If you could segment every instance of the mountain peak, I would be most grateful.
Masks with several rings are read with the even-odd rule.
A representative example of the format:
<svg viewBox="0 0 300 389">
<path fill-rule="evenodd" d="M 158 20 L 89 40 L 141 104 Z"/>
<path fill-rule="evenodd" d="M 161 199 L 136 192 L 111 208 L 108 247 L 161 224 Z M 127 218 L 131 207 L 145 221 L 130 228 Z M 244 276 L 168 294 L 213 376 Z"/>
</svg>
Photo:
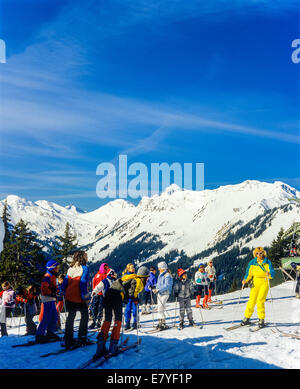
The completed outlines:
<svg viewBox="0 0 300 389">
<path fill-rule="evenodd" d="M 183 189 L 176 184 L 172 184 L 166 188 L 165 189 L 162 194 L 170 195 L 176 192 L 180 192 L 184 190 L 185 189 Z"/>
</svg>

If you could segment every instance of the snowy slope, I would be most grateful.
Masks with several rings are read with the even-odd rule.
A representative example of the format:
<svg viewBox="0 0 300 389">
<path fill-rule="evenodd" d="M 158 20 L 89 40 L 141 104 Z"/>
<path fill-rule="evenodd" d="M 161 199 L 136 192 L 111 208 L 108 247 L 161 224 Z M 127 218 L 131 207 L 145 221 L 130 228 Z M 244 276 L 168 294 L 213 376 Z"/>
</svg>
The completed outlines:
<svg viewBox="0 0 300 389">
<path fill-rule="evenodd" d="M 213 308 L 209 311 L 202 311 L 205 322 L 204 329 L 186 327 L 181 332 L 174 328 L 158 333 L 150 335 L 141 332 L 152 328 L 152 315 L 140 316 L 142 327 L 140 333 L 142 340 L 139 352 L 131 350 L 107 362 L 103 367 L 107 369 L 242 369 L 296 369 L 300 367 L 300 340 L 283 337 L 278 333 L 271 332 L 277 327 L 285 332 L 296 333 L 300 334 L 300 300 L 294 297 L 294 282 L 287 282 L 278 286 L 271 288 L 266 305 L 266 320 L 269 324 L 266 328 L 254 333 L 249 332 L 249 328 L 242 328 L 229 332 L 223 328 L 241 320 L 249 294 L 249 289 L 244 290 L 238 305 L 240 291 L 219 296 L 223 301 L 224 309 Z M 96 346 L 91 346 L 61 355 L 44 358 L 39 358 L 42 354 L 56 350 L 60 348 L 58 343 L 16 349 L 10 348 L 12 344 L 24 343 L 29 339 L 18 335 L 17 327 L 8 330 L 10 337 L 0 338 L 0 365 L 2 369 L 50 369 L 75 369 L 94 354 Z M 173 325 L 175 316 L 175 303 L 169 303 L 167 309 L 168 323 Z M 195 321 L 199 323 L 201 319 L 199 310 L 192 308 Z M 129 333 L 130 341 L 136 340 L 136 333 Z M 24 333 L 24 321 L 19 334 Z M 257 319 L 255 310 L 253 320 Z M 18 325 L 16 318 L 13 324 Z M 156 313 L 154 319 L 156 324 Z"/>
<path fill-rule="evenodd" d="M 300 204 L 289 200 L 293 198 L 300 198 L 300 193 L 293 188 L 281 182 L 269 183 L 249 180 L 237 185 L 222 186 L 214 190 L 194 191 L 184 190 L 173 184 L 161 194 L 150 197 L 143 197 L 137 206 L 123 200 L 114 200 L 94 211 L 84 213 L 71 206 L 63 207 L 51 202 L 43 201 L 32 202 L 15 196 L 8 196 L 7 200 L 13 225 L 22 217 L 38 235 L 43 240 L 48 241 L 63 233 L 66 223 L 70 223 L 78 237 L 79 244 L 86 247 L 90 261 L 103 260 L 118 246 L 144 233 L 148 233 L 150 237 L 156 235 L 161 242 L 161 246 L 148 260 L 164 255 L 172 250 L 183 250 L 190 256 L 209 248 L 226 238 L 229 233 L 233 232 L 260 216 L 272 211 L 267 227 L 260 236 L 238 242 L 241 247 L 246 246 L 252 247 L 258 244 L 269 245 L 281 228 L 287 229 L 296 221 L 300 221 Z M 4 202 L 0 201 L 0 213 Z M 283 207 L 289 204 L 288 208 Z"/>
</svg>

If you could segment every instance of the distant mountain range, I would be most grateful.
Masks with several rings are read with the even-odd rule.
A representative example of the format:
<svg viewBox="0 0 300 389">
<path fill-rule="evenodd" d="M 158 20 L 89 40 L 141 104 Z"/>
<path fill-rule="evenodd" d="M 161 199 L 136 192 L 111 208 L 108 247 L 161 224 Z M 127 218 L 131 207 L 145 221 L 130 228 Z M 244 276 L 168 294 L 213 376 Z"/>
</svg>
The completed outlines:
<svg viewBox="0 0 300 389">
<path fill-rule="evenodd" d="M 108 258 L 123 256 L 124 261 L 141 263 L 151 261 L 183 250 L 190 257 L 200 253 L 206 253 L 208 258 L 227 251 L 233 247 L 250 248 L 260 245 L 268 246 L 282 227 L 286 230 L 294 223 L 300 220 L 300 192 L 288 185 L 281 182 L 268 183 L 252 180 L 248 180 L 236 185 L 222 186 L 214 190 L 195 191 L 183 190 L 174 184 L 167 188 L 162 194 L 151 197 L 143 197 L 137 206 L 124 200 L 114 200 L 91 212 L 85 212 L 72 205 L 65 207 L 43 200 L 33 202 L 13 195 L 6 197 L 13 226 L 21 219 L 29 223 L 30 228 L 38 234 L 39 238 L 47 247 L 55 237 L 63 234 L 67 221 L 71 225 L 78 238 L 79 243 L 88 253 L 90 262 L 104 261 Z M 3 227 L 0 223 L 0 240 L 2 244 Z M 0 202 L 1 213 L 5 199 Z M 175 256 L 171 261 L 177 261 Z M 126 258 L 125 250 L 128 254 Z"/>
</svg>

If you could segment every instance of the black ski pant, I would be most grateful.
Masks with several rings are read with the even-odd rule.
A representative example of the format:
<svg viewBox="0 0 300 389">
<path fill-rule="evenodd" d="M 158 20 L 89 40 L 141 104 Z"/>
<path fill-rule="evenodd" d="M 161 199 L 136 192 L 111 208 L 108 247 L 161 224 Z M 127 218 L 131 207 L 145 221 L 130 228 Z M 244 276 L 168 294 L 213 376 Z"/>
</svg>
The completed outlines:
<svg viewBox="0 0 300 389">
<path fill-rule="evenodd" d="M 185 312 L 186 312 L 188 320 L 193 322 L 193 318 L 191 305 L 191 301 L 189 297 L 187 298 L 178 297 L 179 306 L 180 320 L 180 321 L 184 321 Z"/>
<path fill-rule="evenodd" d="M 106 340 L 107 339 L 113 316 L 114 314 L 114 324 L 113 329 L 111 335 L 111 340 L 115 340 L 118 341 L 120 337 L 121 326 L 122 322 L 122 307 L 123 303 L 122 298 L 120 292 L 114 289 L 109 289 L 103 299 L 104 315 L 104 320 L 102 325 L 101 330 L 98 336 L 98 339 L 102 339 Z"/>
<path fill-rule="evenodd" d="M 79 338 L 83 338 L 87 336 L 88 324 L 88 307 L 86 303 L 85 302 L 81 303 L 77 303 L 66 300 L 66 307 L 68 314 L 66 321 L 65 328 L 65 339 L 66 343 L 71 342 L 73 341 L 74 333 L 74 323 L 75 317 L 77 312 L 80 312 L 81 316 L 80 321 L 78 335 Z"/>
</svg>

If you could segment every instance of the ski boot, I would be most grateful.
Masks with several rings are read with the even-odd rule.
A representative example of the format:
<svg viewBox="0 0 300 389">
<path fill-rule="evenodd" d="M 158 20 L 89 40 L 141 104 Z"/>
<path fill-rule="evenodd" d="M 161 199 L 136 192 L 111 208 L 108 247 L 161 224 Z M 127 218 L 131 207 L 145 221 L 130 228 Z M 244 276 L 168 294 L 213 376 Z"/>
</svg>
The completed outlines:
<svg viewBox="0 0 300 389">
<path fill-rule="evenodd" d="M 117 340 L 111 339 L 110 342 L 110 344 L 108 352 L 111 354 L 116 354 L 118 350 L 118 346 L 119 340 Z"/>
<path fill-rule="evenodd" d="M 137 322 L 134 322 L 132 325 L 131 329 L 135 330 L 136 328 L 137 330 Z"/>
<path fill-rule="evenodd" d="M 299 299 L 300 298 L 300 294 L 298 292 L 295 297 Z"/>
<path fill-rule="evenodd" d="M 194 321 L 193 320 L 189 320 L 189 326 L 193 326 L 192 327 L 196 326 Z"/>
<path fill-rule="evenodd" d="M 250 319 L 245 317 L 244 317 L 242 321 L 241 322 L 242 327 L 243 326 L 251 324 L 250 323 Z"/>
<path fill-rule="evenodd" d="M 126 331 L 130 330 L 130 322 L 126 322 L 124 327 L 124 331 Z"/>
<path fill-rule="evenodd" d="M 201 308 L 200 302 L 200 298 L 201 298 L 199 294 L 196 298 L 196 308 Z"/>
<path fill-rule="evenodd" d="M 259 328 L 263 328 L 265 326 L 264 319 L 259 319 L 258 326 Z"/>
<path fill-rule="evenodd" d="M 41 344 L 48 343 L 49 341 L 45 335 L 36 335 L 35 340 L 35 342 Z"/>
<path fill-rule="evenodd" d="M 59 336 L 52 332 L 47 332 L 46 335 L 46 339 L 49 341 L 59 341 L 62 339 Z"/>
<path fill-rule="evenodd" d="M 99 338 L 97 342 L 97 346 L 96 353 L 95 355 L 94 353 L 93 360 L 96 360 L 100 358 L 108 353 L 108 351 L 105 346 L 106 344 L 106 340 L 104 340 L 103 336 L 99 336 Z"/>
<path fill-rule="evenodd" d="M 184 321 L 180 321 L 179 326 L 178 324 L 178 329 L 180 329 L 180 330 L 184 328 Z"/>
</svg>

